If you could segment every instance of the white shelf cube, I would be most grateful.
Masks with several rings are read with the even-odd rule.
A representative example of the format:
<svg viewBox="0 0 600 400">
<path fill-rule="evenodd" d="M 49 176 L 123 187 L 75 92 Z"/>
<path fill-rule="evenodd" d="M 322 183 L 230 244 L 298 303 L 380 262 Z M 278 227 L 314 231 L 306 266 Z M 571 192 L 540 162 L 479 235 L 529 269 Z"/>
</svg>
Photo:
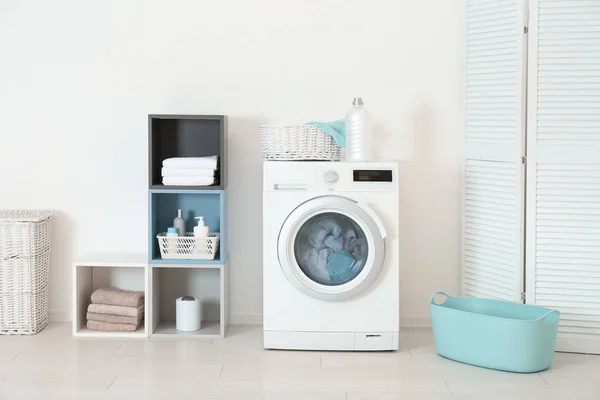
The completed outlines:
<svg viewBox="0 0 600 400">
<path fill-rule="evenodd" d="M 148 293 L 149 284 L 147 255 L 115 254 L 98 254 L 89 256 L 73 264 L 73 335 L 77 337 L 104 337 L 127 338 L 148 338 L 149 328 L 148 316 L 150 312 Z M 86 315 L 88 306 L 91 302 L 91 294 L 97 289 L 104 286 L 111 286 L 126 290 L 145 291 L 145 306 L 144 325 L 134 332 L 109 332 L 91 331 L 86 328 Z"/>
<path fill-rule="evenodd" d="M 225 264 L 152 264 L 149 279 L 150 296 L 152 300 L 150 319 L 150 337 L 157 337 L 221 338 L 225 337 L 229 323 L 229 261 L 227 259 Z M 176 299 L 183 296 L 194 296 L 201 301 L 203 319 L 201 330 L 194 332 L 180 332 L 175 329 L 175 321 Z"/>
</svg>

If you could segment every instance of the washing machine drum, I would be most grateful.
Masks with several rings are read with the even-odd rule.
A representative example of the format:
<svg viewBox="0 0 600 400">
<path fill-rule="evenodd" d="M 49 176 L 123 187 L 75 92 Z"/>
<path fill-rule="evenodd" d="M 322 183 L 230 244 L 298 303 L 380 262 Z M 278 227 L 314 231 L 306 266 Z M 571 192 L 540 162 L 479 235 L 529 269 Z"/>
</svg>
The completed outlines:
<svg viewBox="0 0 600 400">
<path fill-rule="evenodd" d="M 288 280 L 301 291 L 315 298 L 334 301 L 350 298 L 368 289 L 379 275 L 385 259 L 384 239 L 386 234 L 380 219 L 371 208 L 347 198 L 336 196 L 324 196 L 309 200 L 296 208 L 287 218 L 281 228 L 278 243 L 278 253 L 280 265 Z"/>
</svg>

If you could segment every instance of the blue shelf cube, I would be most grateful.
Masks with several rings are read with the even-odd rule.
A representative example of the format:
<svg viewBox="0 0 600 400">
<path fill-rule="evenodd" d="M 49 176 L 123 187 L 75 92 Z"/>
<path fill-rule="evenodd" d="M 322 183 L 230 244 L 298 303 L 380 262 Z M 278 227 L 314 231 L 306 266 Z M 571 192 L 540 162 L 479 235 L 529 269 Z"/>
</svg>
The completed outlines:
<svg viewBox="0 0 600 400">
<path fill-rule="evenodd" d="M 149 263 L 154 264 L 223 264 L 227 256 L 227 246 L 225 209 L 226 205 L 226 190 L 167 189 L 150 189 L 149 196 Z M 172 227 L 178 209 L 182 209 L 182 215 L 186 222 L 186 232 L 193 232 L 193 228 L 197 223 L 194 217 L 203 216 L 210 232 L 220 233 L 219 247 L 214 260 L 199 260 L 195 259 L 181 260 L 162 259 L 157 238 L 157 234 L 166 232 L 168 227 Z"/>
</svg>

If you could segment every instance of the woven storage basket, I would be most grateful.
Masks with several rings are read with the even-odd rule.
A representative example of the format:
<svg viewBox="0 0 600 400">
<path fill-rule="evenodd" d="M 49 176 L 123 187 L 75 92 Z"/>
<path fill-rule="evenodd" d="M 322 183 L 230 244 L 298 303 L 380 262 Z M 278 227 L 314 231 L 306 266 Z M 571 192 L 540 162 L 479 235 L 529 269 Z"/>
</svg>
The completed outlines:
<svg viewBox="0 0 600 400">
<path fill-rule="evenodd" d="M 260 127 L 260 134 L 263 160 L 306 160 L 339 161 L 341 158 L 341 148 L 337 145 L 332 137 L 324 132 L 321 128 L 312 125 L 282 126 L 264 125 Z"/>
<path fill-rule="evenodd" d="M 23 257 L 4 259 L 0 260 L 0 295 L 7 293 L 36 292 L 40 291 L 47 287 L 49 279 L 50 252 L 48 249 L 45 253 L 31 257 Z M 0 309 L 1 314 L 3 309 Z"/>
<path fill-rule="evenodd" d="M 30 335 L 38 333 L 48 325 L 48 292 L 46 287 L 42 290 L 37 292 L 29 293 L 0 294 L 0 335 Z"/>
<path fill-rule="evenodd" d="M 10 258 L 35 256 L 49 250 L 51 237 L 50 233 L 51 225 L 50 219 L 52 215 L 50 211 L 44 210 L 0 210 L 0 262 L 5 259 Z"/>
<path fill-rule="evenodd" d="M 51 233 L 51 211 L 45 210 L 0 210 L 0 334 L 6 335 L 25 334 L 35 334 L 42 330 L 48 323 L 48 288 L 49 276 Z"/>
</svg>

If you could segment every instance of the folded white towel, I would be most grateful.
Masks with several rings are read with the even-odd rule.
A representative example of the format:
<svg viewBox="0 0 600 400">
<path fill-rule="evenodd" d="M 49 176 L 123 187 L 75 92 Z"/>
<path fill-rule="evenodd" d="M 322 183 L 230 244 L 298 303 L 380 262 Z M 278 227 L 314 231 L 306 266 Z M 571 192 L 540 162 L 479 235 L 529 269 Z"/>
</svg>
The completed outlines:
<svg viewBox="0 0 600 400">
<path fill-rule="evenodd" d="M 163 167 L 174 168 L 194 168 L 209 169 L 216 170 L 217 166 L 218 156 L 214 156 L 202 157 L 178 157 L 165 159 L 163 162 Z"/>
<path fill-rule="evenodd" d="M 178 177 L 163 177 L 163 185 L 170 186 L 210 186 L 214 184 L 214 177 L 207 177 L 182 176 Z"/>
<path fill-rule="evenodd" d="M 214 177 L 216 171 L 212 169 L 188 168 L 173 168 L 163 167 L 161 172 L 163 177 Z"/>
</svg>

